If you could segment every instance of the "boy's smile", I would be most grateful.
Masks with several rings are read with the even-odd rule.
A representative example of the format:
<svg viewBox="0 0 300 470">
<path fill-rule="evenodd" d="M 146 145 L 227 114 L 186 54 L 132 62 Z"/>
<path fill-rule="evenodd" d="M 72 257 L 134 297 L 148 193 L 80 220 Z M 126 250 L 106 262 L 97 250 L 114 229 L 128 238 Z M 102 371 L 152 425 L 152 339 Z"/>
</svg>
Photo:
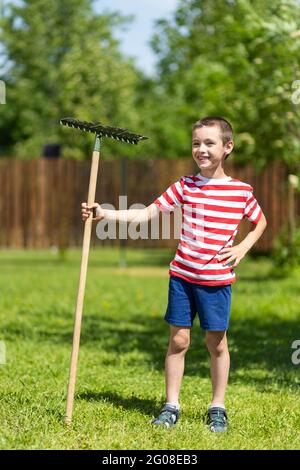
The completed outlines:
<svg viewBox="0 0 300 470">
<path fill-rule="evenodd" d="M 221 178 L 226 176 L 223 169 L 223 166 L 225 158 L 232 150 L 234 142 L 230 141 L 224 144 L 221 135 L 221 131 L 218 126 L 205 126 L 203 127 L 194 129 L 192 136 L 192 155 L 199 168 L 202 175 L 209 178 Z"/>
</svg>

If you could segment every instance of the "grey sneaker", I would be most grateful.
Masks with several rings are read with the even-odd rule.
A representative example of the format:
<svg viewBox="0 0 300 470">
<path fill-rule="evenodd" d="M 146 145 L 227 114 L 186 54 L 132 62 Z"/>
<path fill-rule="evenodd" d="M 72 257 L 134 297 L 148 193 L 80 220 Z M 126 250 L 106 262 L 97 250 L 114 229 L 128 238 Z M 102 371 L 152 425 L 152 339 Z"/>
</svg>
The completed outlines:
<svg viewBox="0 0 300 470">
<path fill-rule="evenodd" d="M 227 414 L 225 409 L 218 407 L 213 407 L 208 409 L 208 423 L 209 427 L 212 432 L 224 432 L 226 431 L 229 424 L 228 423 L 228 419 Z"/>
<path fill-rule="evenodd" d="M 159 414 L 157 418 L 156 418 L 151 422 L 153 423 L 151 424 L 164 426 L 168 428 L 173 427 L 177 422 L 179 418 L 180 414 L 180 412 L 175 406 L 165 405 Z"/>
</svg>

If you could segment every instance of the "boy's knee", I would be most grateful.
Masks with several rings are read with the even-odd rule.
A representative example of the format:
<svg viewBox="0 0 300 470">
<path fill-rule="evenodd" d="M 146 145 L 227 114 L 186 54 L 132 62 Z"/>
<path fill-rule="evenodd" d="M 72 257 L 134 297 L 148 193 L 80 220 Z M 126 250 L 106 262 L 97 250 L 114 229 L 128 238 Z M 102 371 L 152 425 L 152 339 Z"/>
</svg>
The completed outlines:
<svg viewBox="0 0 300 470">
<path fill-rule="evenodd" d="M 172 335 L 170 339 L 170 347 L 172 351 L 172 352 L 177 353 L 183 352 L 187 350 L 189 348 L 190 342 L 190 331 L 184 331 L 179 331 Z"/>
<path fill-rule="evenodd" d="M 223 335 L 211 333 L 207 333 L 206 338 L 206 344 L 209 352 L 214 355 L 216 356 L 220 356 L 225 352 L 226 352 L 228 348 L 227 345 L 227 340 L 226 335 Z"/>
</svg>

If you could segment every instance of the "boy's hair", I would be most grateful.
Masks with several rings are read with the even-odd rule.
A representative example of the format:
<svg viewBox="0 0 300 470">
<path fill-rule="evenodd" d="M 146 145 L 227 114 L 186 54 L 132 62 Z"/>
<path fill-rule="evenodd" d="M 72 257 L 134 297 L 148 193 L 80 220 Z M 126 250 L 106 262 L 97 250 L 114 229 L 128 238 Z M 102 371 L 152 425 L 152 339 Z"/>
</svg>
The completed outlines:
<svg viewBox="0 0 300 470">
<path fill-rule="evenodd" d="M 206 126 L 218 126 L 221 132 L 221 137 L 224 145 L 229 141 L 233 141 L 233 129 L 230 123 L 225 118 L 217 116 L 209 116 L 204 118 L 197 121 L 193 126 L 192 130 Z"/>
</svg>

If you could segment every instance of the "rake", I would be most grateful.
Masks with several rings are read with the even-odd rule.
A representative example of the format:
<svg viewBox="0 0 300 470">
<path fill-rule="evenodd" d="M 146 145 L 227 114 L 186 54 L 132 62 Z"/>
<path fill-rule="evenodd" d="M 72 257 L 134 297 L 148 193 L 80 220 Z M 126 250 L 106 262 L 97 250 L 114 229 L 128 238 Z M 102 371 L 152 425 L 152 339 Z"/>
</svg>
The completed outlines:
<svg viewBox="0 0 300 470">
<path fill-rule="evenodd" d="M 66 424 L 70 425 L 72 421 L 75 388 L 78 358 L 82 316 L 85 288 L 89 253 L 93 214 L 85 221 L 82 253 L 79 282 L 74 323 L 73 340 L 69 376 L 65 421 Z M 90 175 L 87 205 L 92 206 L 95 201 L 96 186 L 102 138 L 111 138 L 123 142 L 136 145 L 141 141 L 149 138 L 129 131 L 123 128 L 107 126 L 97 122 L 89 122 L 71 118 L 62 118 L 59 122 L 63 125 L 95 134 L 95 138 Z"/>
</svg>

